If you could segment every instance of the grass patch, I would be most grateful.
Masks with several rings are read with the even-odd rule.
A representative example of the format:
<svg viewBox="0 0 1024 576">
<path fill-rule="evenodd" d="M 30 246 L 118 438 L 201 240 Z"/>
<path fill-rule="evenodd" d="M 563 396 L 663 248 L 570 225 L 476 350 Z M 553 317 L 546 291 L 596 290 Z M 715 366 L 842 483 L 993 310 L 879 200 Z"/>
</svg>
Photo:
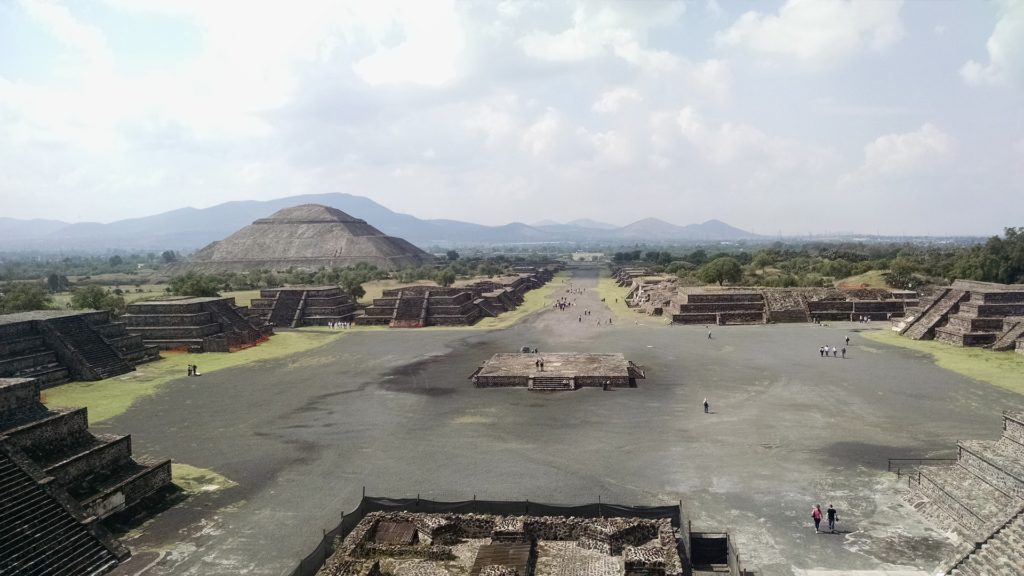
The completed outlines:
<svg viewBox="0 0 1024 576">
<path fill-rule="evenodd" d="M 626 305 L 626 297 L 628 293 L 628 288 L 618 286 L 610 271 L 605 269 L 601 269 L 597 289 L 598 294 L 605 300 L 605 305 L 612 310 L 618 320 L 622 320 L 631 318 L 635 319 L 637 313 Z"/>
<path fill-rule="evenodd" d="M 888 288 L 884 275 L 889 270 L 872 270 L 862 274 L 853 276 L 836 281 L 834 286 L 842 288 Z"/>
<path fill-rule="evenodd" d="M 935 341 L 919 341 L 904 337 L 891 330 L 880 330 L 862 333 L 867 338 L 879 342 L 930 354 L 938 366 L 974 379 L 992 384 L 1024 395 L 1024 356 L 1013 352 L 997 352 L 982 348 L 958 347 Z"/>
<path fill-rule="evenodd" d="M 554 303 L 556 290 L 563 286 L 562 280 L 570 277 L 570 273 L 566 271 L 560 271 L 554 275 L 553 279 L 540 288 L 526 292 L 524 296 L 524 302 L 514 310 L 503 313 L 496 317 L 486 317 L 471 327 L 478 329 L 498 329 L 510 326 L 531 315 L 550 307 Z"/>
<path fill-rule="evenodd" d="M 160 386 L 174 379 L 185 377 L 189 362 L 198 365 L 201 374 L 283 357 L 313 349 L 328 343 L 341 336 L 343 331 L 323 331 L 296 330 L 279 333 L 261 345 L 232 353 L 189 354 L 182 352 L 164 352 L 161 360 L 141 365 L 133 372 L 115 378 L 91 382 L 73 382 L 43 391 L 44 403 L 54 407 L 88 407 L 90 423 L 101 422 L 123 413 L 138 399 L 155 394 Z"/>
<path fill-rule="evenodd" d="M 260 298 L 260 289 L 255 289 L 253 290 L 227 291 L 221 292 L 221 296 L 228 297 L 234 297 L 236 305 L 249 307 L 252 299 Z"/>
<path fill-rule="evenodd" d="M 382 280 L 372 280 L 361 285 L 365 292 L 364 296 L 358 299 L 358 302 L 365 304 L 371 304 L 374 299 L 381 298 L 384 290 L 398 288 L 408 286 L 438 286 L 435 282 L 428 280 L 420 280 L 412 282 L 402 282 L 396 279 L 386 279 Z"/>
<path fill-rule="evenodd" d="M 187 492 L 192 494 L 213 492 L 237 486 L 237 483 L 213 471 L 175 462 L 172 462 L 172 482 Z"/>
</svg>

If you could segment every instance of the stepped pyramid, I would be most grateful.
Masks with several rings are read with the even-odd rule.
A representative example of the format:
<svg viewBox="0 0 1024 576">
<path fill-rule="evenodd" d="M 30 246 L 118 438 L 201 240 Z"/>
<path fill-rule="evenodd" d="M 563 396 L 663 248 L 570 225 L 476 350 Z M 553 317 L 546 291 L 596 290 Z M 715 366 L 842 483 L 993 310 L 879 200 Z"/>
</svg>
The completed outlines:
<svg viewBox="0 0 1024 576">
<path fill-rule="evenodd" d="M 432 256 L 403 239 L 386 235 L 363 220 L 355 218 L 337 209 L 321 205 L 306 204 L 280 210 L 268 218 L 259 219 L 223 240 L 212 243 L 198 252 L 178 269 L 208 272 L 260 270 L 282 270 L 294 267 L 299 269 L 314 270 L 323 267 L 342 267 L 365 262 L 387 270 L 433 263 Z"/>
</svg>

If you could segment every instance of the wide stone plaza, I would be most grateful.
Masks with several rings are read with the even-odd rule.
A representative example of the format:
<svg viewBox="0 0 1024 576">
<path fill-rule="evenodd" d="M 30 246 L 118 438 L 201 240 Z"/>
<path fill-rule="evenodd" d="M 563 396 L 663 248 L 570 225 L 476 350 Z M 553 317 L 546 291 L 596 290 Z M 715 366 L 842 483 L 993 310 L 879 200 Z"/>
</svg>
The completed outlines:
<svg viewBox="0 0 1024 576">
<path fill-rule="evenodd" d="M 134 553 L 114 574 L 289 574 L 330 528 L 367 493 L 449 500 L 480 498 L 574 504 L 601 501 L 640 505 L 681 503 L 695 530 L 730 530 L 747 567 L 765 575 L 826 574 L 828 570 L 931 571 L 953 548 L 948 538 L 902 500 L 908 481 L 887 471 L 887 458 L 955 457 L 957 440 L 999 438 L 1002 411 L 1024 409 L 1020 395 L 937 367 L 929 355 L 868 340 L 863 332 L 888 329 L 888 324 L 831 323 L 713 327 L 712 339 L 703 326 L 669 326 L 661 319 L 609 310 L 598 291 L 598 269 L 573 269 L 576 307 L 563 311 L 549 307 L 502 331 L 464 328 L 341 331 L 324 346 L 290 356 L 186 378 L 184 364 L 203 357 L 177 356 L 182 376 L 133 404 L 126 412 L 91 426 L 96 433 L 132 433 L 134 453 L 159 456 L 217 473 L 230 481 L 217 490 L 199 491 L 122 536 Z M 645 369 L 647 378 L 636 390 L 584 388 L 571 393 L 540 394 L 521 388 L 478 389 L 467 377 L 484 359 L 527 346 L 558 352 L 616 352 Z M 841 515 L 836 534 L 815 534 L 809 515 L 813 504 L 834 505 Z M 820 357 L 820 346 L 840 346 L 850 337 L 846 359 Z M 579 323 L 576 310 L 584 309 L 615 324 Z M 126 376 L 102 382 L 102 386 L 132 386 Z"/>
</svg>

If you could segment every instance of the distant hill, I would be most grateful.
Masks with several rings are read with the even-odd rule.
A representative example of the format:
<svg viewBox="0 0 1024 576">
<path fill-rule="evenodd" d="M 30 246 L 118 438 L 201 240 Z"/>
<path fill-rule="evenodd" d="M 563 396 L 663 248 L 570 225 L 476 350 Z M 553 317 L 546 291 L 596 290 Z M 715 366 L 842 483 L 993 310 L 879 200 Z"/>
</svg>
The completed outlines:
<svg viewBox="0 0 1024 576">
<path fill-rule="evenodd" d="M 192 251 L 226 237 L 257 219 L 267 217 L 280 209 L 303 204 L 320 204 L 336 208 L 366 221 L 388 235 L 403 238 L 419 246 L 488 245 L 513 243 L 687 241 L 751 239 L 759 237 L 716 220 L 685 226 L 679 226 L 652 218 L 621 227 L 585 219 L 575 220 L 566 224 L 542 223 L 533 226 L 521 223 L 490 226 L 445 219 L 426 220 L 392 211 L 368 198 L 342 193 L 293 196 L 266 201 L 233 201 L 203 209 L 183 208 L 147 217 L 122 220 L 106 224 L 88 222 L 71 224 L 50 220 L 23 220 L 0 218 L 0 250 L 22 250 L 27 249 L 81 251 L 124 250 L 165 250 Z"/>
</svg>

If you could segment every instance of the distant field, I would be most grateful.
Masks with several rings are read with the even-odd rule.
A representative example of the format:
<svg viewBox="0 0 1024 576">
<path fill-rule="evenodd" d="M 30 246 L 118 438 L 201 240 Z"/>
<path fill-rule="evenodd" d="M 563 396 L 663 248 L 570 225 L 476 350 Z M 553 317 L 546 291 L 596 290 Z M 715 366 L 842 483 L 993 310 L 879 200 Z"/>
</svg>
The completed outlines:
<svg viewBox="0 0 1024 576">
<path fill-rule="evenodd" d="M 839 288 L 887 288 L 884 275 L 888 270 L 872 270 L 862 274 L 853 276 L 836 281 L 835 286 Z"/>
<path fill-rule="evenodd" d="M 1005 388 L 1020 394 L 1024 394 L 1024 356 L 1013 352 L 995 352 L 987 349 L 967 347 L 962 348 L 935 341 L 920 341 L 901 336 L 890 330 L 864 332 L 863 336 L 872 340 L 930 354 L 938 366 L 974 379 Z"/>
<path fill-rule="evenodd" d="M 131 303 L 146 300 L 151 300 L 166 297 L 167 293 L 165 292 L 166 284 L 143 284 L 137 289 L 134 285 L 124 284 L 117 285 L 125 292 L 122 295 L 126 303 Z M 59 309 L 67 308 L 70 304 L 73 292 L 69 291 L 53 295 L 53 307 Z M 98 284 L 112 290 L 115 285 L 108 285 Z"/>
<path fill-rule="evenodd" d="M 254 290 L 227 291 L 221 292 L 221 296 L 228 297 L 234 297 L 236 305 L 243 306 L 250 306 L 251 299 L 259 298 L 260 292 L 259 288 Z"/>
<path fill-rule="evenodd" d="M 422 280 L 411 282 L 404 282 L 394 279 L 388 279 L 384 280 L 377 280 L 364 283 L 362 286 L 365 291 L 365 295 L 357 300 L 363 304 L 371 304 L 374 299 L 381 298 L 384 290 L 406 286 L 416 285 L 429 286 L 438 286 L 435 282 L 428 280 Z"/>
</svg>

